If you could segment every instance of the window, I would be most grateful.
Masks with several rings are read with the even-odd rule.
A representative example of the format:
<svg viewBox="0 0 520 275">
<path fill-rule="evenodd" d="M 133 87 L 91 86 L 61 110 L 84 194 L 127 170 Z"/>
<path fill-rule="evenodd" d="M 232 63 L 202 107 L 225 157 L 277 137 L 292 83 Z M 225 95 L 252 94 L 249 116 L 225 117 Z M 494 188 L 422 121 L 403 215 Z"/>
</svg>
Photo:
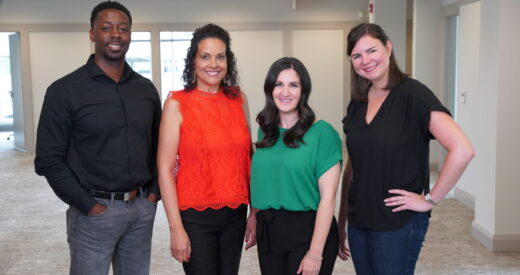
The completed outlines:
<svg viewBox="0 0 520 275">
<path fill-rule="evenodd" d="M 0 131 L 12 131 L 13 123 L 13 111 L 11 79 L 11 70 L 9 40 L 9 36 L 15 33 L 11 32 L 0 32 Z"/>
<path fill-rule="evenodd" d="M 126 55 L 126 61 L 133 69 L 135 71 L 147 78 L 152 80 L 151 50 L 150 32 L 132 32 L 132 38 L 131 42 L 130 47 Z"/>
<path fill-rule="evenodd" d="M 183 89 L 184 85 L 182 78 L 187 51 L 189 47 L 193 32 L 169 31 L 160 32 L 161 77 L 161 88 L 162 86 L 161 96 L 163 103 L 166 98 L 169 91 L 178 90 Z"/>
</svg>

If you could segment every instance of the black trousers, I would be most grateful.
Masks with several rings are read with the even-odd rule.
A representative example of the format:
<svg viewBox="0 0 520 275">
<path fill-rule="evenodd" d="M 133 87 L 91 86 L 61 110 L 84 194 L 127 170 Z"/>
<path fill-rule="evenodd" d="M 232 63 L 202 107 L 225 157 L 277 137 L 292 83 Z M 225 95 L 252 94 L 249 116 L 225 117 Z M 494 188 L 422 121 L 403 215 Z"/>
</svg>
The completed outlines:
<svg viewBox="0 0 520 275">
<path fill-rule="evenodd" d="M 189 262 L 183 263 L 183 267 L 186 274 L 191 275 L 229 275 L 238 274 L 239 267 L 245 232 L 246 225 L 247 205 L 241 205 L 237 209 L 233 209 L 226 207 L 217 210 L 211 209 L 207 209 L 203 211 L 197 211 L 193 209 L 189 209 L 181 212 L 181 217 L 186 231 L 189 237 L 192 250 Z"/>
<path fill-rule="evenodd" d="M 257 213 L 257 244 L 261 273 L 265 275 L 278 275 L 295 274 L 303 258 L 310 247 L 313 233 L 316 216 L 316 211 L 297 211 L 275 210 L 270 209 L 268 210 L 262 210 Z M 334 217 L 323 251 L 323 259 L 319 275 L 328 275 L 332 274 L 337 255 L 339 248 L 339 239 L 336 219 Z"/>
</svg>

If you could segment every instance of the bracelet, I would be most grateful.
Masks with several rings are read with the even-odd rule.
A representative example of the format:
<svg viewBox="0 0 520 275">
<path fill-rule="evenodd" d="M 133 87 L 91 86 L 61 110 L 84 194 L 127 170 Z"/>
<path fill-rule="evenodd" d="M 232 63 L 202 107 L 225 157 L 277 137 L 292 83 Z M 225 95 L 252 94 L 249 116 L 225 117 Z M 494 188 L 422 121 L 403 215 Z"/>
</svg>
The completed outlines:
<svg viewBox="0 0 520 275">
<path fill-rule="evenodd" d="M 321 257 L 317 257 L 310 255 L 308 251 L 306 252 L 306 256 L 312 260 L 317 261 L 322 261 L 323 259 L 323 257 L 319 256 Z"/>
</svg>

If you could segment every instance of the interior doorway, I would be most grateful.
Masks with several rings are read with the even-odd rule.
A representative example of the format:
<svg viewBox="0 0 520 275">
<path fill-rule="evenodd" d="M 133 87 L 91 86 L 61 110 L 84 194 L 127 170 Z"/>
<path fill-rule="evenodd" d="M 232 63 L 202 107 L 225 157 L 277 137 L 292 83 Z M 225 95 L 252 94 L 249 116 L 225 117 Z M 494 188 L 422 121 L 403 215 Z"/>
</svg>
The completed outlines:
<svg viewBox="0 0 520 275">
<path fill-rule="evenodd" d="M 14 131 L 14 114 L 13 101 L 14 93 L 12 77 L 11 58 L 12 53 L 10 42 L 13 36 L 17 36 L 17 33 L 11 32 L 0 32 L 0 151 L 14 150 L 15 146 L 14 142 L 15 138 Z"/>
<path fill-rule="evenodd" d="M 457 15 L 453 16 L 446 17 L 446 30 L 445 34 L 446 48 L 445 76 L 445 88 L 447 92 L 446 98 L 446 104 L 449 110 L 452 114 L 455 120 L 457 120 L 457 89 L 458 63 L 457 65 L 458 57 L 458 51 L 459 47 L 458 42 L 459 16 Z"/>
</svg>

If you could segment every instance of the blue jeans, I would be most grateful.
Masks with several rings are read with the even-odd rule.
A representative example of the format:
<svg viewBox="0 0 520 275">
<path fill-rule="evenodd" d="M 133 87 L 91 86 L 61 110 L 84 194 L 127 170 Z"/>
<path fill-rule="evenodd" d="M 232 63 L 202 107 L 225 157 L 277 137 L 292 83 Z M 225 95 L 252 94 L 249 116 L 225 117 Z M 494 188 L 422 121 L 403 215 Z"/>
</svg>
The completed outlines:
<svg viewBox="0 0 520 275">
<path fill-rule="evenodd" d="M 348 223 L 348 238 L 349 246 L 354 266 L 357 274 L 364 275 L 377 275 L 381 274 L 390 275 L 414 274 L 415 267 L 429 224 L 429 218 L 427 213 L 416 213 L 404 227 L 394 230 L 387 230 L 381 231 L 369 229 L 358 228 Z"/>
<path fill-rule="evenodd" d="M 135 200 L 127 201 L 94 198 L 100 203 L 107 207 L 106 211 L 96 216 L 89 216 L 75 208 L 71 206 L 67 211 L 67 231 L 71 262 L 69 274 L 102 275 L 108 274 L 111 262 L 114 275 L 127 274 L 137 274 L 144 275 L 149 274 L 153 226 L 157 205 L 152 203 L 145 199 L 142 193 Z"/>
</svg>

